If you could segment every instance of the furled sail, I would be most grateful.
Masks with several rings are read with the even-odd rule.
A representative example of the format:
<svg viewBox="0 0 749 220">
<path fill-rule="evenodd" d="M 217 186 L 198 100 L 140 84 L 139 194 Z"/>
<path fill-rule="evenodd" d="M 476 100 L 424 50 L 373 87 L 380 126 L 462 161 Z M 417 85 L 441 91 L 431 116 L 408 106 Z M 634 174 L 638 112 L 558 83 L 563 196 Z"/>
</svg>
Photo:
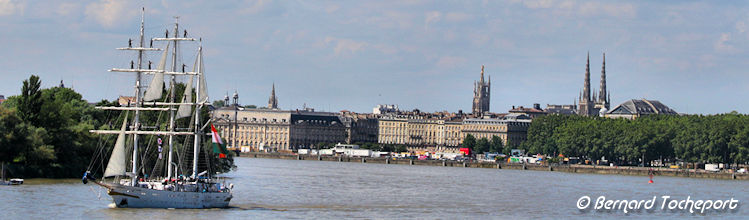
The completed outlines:
<svg viewBox="0 0 749 220">
<path fill-rule="evenodd" d="M 123 124 L 117 139 L 113 150 L 106 168 L 104 175 L 106 177 L 125 175 L 126 169 L 127 157 L 126 152 L 126 135 L 127 117 L 127 113 Z"/>
<path fill-rule="evenodd" d="M 143 101 L 151 101 L 159 99 L 162 97 L 162 92 L 164 84 L 164 75 L 163 71 L 165 70 L 166 62 L 168 55 L 170 44 L 168 43 L 162 55 L 161 59 L 157 68 L 157 70 L 161 70 L 155 73 L 144 96 Z"/>
<path fill-rule="evenodd" d="M 176 117 L 176 119 L 187 117 L 191 117 L 192 113 L 191 109 L 192 105 L 188 105 L 183 103 L 191 103 L 192 101 L 192 92 L 193 82 L 194 76 L 190 76 L 184 92 L 182 102 L 183 104 L 179 106 Z"/>
<path fill-rule="evenodd" d="M 207 90 L 206 81 L 204 73 L 204 67 L 202 53 L 202 45 L 199 49 L 198 58 L 199 76 L 200 90 L 198 96 L 197 103 L 204 103 L 208 101 L 208 97 Z"/>
</svg>

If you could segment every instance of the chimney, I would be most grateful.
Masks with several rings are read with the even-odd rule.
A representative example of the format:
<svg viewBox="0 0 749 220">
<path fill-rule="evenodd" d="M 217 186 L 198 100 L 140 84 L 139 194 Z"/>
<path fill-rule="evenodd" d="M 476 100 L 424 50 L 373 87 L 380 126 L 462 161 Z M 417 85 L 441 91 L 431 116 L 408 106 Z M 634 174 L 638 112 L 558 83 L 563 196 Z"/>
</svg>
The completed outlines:
<svg viewBox="0 0 749 220">
<path fill-rule="evenodd" d="M 541 108 L 540 109 L 540 104 L 538 103 L 534 103 L 533 106 L 533 108 L 540 110 Z"/>
</svg>

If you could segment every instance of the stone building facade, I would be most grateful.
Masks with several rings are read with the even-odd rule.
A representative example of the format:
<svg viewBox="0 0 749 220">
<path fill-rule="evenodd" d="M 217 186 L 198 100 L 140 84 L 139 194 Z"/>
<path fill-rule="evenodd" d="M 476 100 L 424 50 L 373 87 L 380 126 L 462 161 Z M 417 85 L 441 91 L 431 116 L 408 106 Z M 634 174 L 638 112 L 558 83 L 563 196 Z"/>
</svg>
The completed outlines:
<svg viewBox="0 0 749 220">
<path fill-rule="evenodd" d="M 519 143 L 526 140 L 527 129 L 530 125 L 531 121 L 530 117 L 524 114 L 510 114 L 500 119 L 495 118 L 411 118 L 400 116 L 393 116 L 380 118 L 379 123 L 379 136 L 378 143 L 383 144 L 401 144 L 411 146 L 432 146 L 459 147 L 467 134 L 471 134 L 478 139 L 483 138 L 491 139 L 494 135 L 500 137 L 505 144 L 509 139 L 513 143 Z"/>
<path fill-rule="evenodd" d="M 519 144 L 527 139 L 527 131 L 532 119 L 526 115 L 522 114 L 511 113 L 501 119 L 467 119 L 463 121 L 463 125 L 461 131 L 463 139 L 469 133 L 477 139 L 486 138 L 490 140 L 494 136 L 498 136 L 502 141 L 504 146 L 508 143 Z"/>
<path fill-rule="evenodd" d="M 290 149 L 291 117 L 291 112 L 266 109 L 244 109 L 240 108 L 236 111 L 237 115 L 236 126 L 236 132 L 234 132 L 234 118 L 235 110 L 231 107 L 224 107 L 213 111 L 211 116 L 214 125 L 221 134 L 226 140 L 226 143 L 232 144 L 236 143 L 237 146 L 230 147 L 249 147 L 254 150 L 273 150 L 280 151 Z"/>
<path fill-rule="evenodd" d="M 292 147 L 285 150 L 295 150 L 301 148 L 311 148 L 323 143 L 346 143 L 347 137 L 346 127 L 342 122 L 338 114 L 325 112 L 291 112 L 290 143 Z"/>
<path fill-rule="evenodd" d="M 378 120 L 375 114 L 359 114 L 352 112 L 346 111 L 342 111 L 341 114 L 342 115 L 341 119 L 346 128 L 347 137 L 346 142 L 349 143 L 376 143 L 378 138 L 378 127 L 379 125 Z"/>
<path fill-rule="evenodd" d="M 378 120 L 371 115 L 363 115 L 347 113 L 316 112 L 312 110 L 296 111 L 289 111 L 269 109 L 255 109 L 237 108 L 236 133 L 234 117 L 235 111 L 234 106 L 215 109 L 212 114 L 213 123 L 229 144 L 238 147 L 247 147 L 254 151 L 291 151 L 301 148 L 308 148 L 315 147 L 321 143 L 349 143 L 368 142 L 377 143 L 377 134 Z"/>
</svg>

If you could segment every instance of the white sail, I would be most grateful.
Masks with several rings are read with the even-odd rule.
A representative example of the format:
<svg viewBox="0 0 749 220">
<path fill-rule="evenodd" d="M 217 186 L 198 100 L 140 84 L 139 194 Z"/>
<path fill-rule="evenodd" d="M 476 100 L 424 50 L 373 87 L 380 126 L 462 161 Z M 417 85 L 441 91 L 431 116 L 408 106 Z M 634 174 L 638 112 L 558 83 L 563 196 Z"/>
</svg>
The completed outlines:
<svg viewBox="0 0 749 220">
<path fill-rule="evenodd" d="M 188 103 L 192 102 L 192 88 L 194 76 L 190 76 L 183 95 L 182 103 Z M 178 109 L 177 114 L 175 118 L 176 119 L 187 117 L 190 117 L 192 114 L 191 109 L 192 105 L 180 105 Z"/>
<path fill-rule="evenodd" d="M 165 70 L 166 62 L 168 55 L 169 48 L 170 44 L 168 43 L 162 55 L 161 59 L 157 68 L 157 69 L 161 71 L 155 73 L 151 82 L 144 96 L 143 101 L 151 101 L 156 100 L 161 98 L 162 94 L 164 79 L 164 75 L 163 71 Z"/>
<path fill-rule="evenodd" d="M 125 144 L 126 138 L 127 114 L 126 116 L 116 142 L 105 171 L 104 177 L 109 177 L 114 176 L 125 175 L 126 169 L 127 157 Z"/>
<path fill-rule="evenodd" d="M 204 69 L 202 53 L 202 45 L 199 49 L 198 58 L 198 64 L 197 66 L 199 67 L 198 72 L 199 76 L 200 90 L 198 96 L 197 103 L 203 103 L 208 101 L 208 97 L 207 90 L 206 81 L 204 73 Z"/>
<path fill-rule="evenodd" d="M 190 131 L 174 131 L 174 125 L 175 117 L 187 117 L 200 112 L 202 105 L 195 105 L 194 97 L 202 104 L 208 101 L 207 93 L 201 88 L 206 88 L 203 76 L 203 68 L 200 47 L 192 72 L 165 72 L 166 60 L 173 64 L 177 64 L 179 41 L 196 41 L 192 38 L 187 38 L 187 31 L 178 29 L 179 25 L 175 22 L 174 29 L 168 32 L 174 33 L 173 37 L 167 34 L 165 38 L 157 38 L 151 39 L 157 41 L 161 40 L 172 42 L 175 46 L 167 45 L 163 56 L 157 68 L 144 69 L 141 65 L 127 69 L 112 69 L 113 72 L 129 72 L 138 73 L 135 82 L 135 96 L 138 101 L 134 106 L 121 107 L 115 108 L 105 107 L 101 109 L 116 110 L 135 110 L 135 116 L 131 121 L 123 122 L 121 130 L 91 131 L 95 133 L 108 134 L 119 134 L 118 138 L 105 171 L 105 177 L 120 176 L 112 181 L 95 180 L 88 171 L 84 175 L 84 184 L 93 179 L 95 184 L 106 188 L 116 207 L 141 208 L 226 208 L 233 197 L 232 192 L 233 185 L 222 179 L 210 175 L 203 175 L 209 172 L 196 173 L 200 146 L 200 137 L 204 135 L 200 130 L 200 117 L 195 117 L 193 127 Z M 145 174 L 140 172 L 138 158 L 142 158 L 152 151 L 138 152 L 138 135 L 169 135 L 170 140 L 168 178 L 173 178 L 180 174 L 189 175 L 185 170 L 179 170 L 172 172 L 176 167 L 188 167 L 180 161 L 172 164 L 172 137 L 178 135 L 189 135 L 194 137 L 193 150 L 193 177 L 201 177 L 199 181 L 164 181 L 160 178 L 143 178 Z M 187 83 L 186 90 L 181 100 L 158 101 L 154 99 L 163 99 L 164 75 L 187 75 L 191 77 Z M 126 123 L 138 125 L 140 121 L 140 111 L 163 110 L 170 109 L 169 121 L 170 125 L 169 131 L 162 131 L 161 121 L 156 121 L 157 126 L 134 126 L 130 131 Z M 144 32 L 143 11 L 141 22 L 140 45 L 131 45 L 122 49 L 138 51 L 138 63 L 141 64 L 145 51 L 154 50 L 150 47 L 143 47 Z M 144 83 L 140 77 L 144 74 L 154 74 L 155 79 L 151 80 L 151 85 L 144 94 Z M 131 142 L 132 151 L 127 150 L 125 142 Z M 172 55 L 168 53 L 169 47 L 173 48 Z M 156 106 L 168 106 L 168 108 L 154 107 Z M 127 165 L 131 167 L 132 171 L 126 169 Z M 176 112 L 174 106 L 180 106 Z M 132 153 L 132 159 L 126 154 Z M 150 100 L 147 104 L 142 100 Z M 174 66 L 170 71 L 176 71 Z M 171 90 L 173 97 L 175 91 Z M 128 163 L 132 160 L 132 166 Z"/>
</svg>

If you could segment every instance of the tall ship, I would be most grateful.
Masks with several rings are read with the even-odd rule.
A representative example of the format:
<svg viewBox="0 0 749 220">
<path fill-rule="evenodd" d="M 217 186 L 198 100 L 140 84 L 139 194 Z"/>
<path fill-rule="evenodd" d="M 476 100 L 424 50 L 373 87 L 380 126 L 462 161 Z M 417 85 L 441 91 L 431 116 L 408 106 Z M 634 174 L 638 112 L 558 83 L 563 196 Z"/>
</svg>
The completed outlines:
<svg viewBox="0 0 749 220">
<path fill-rule="evenodd" d="M 99 151 L 100 159 L 95 156 L 91 164 L 104 163 L 107 154 L 109 158 L 100 178 L 96 178 L 98 172 L 90 166 L 83 176 L 82 180 L 84 184 L 91 182 L 106 189 L 116 207 L 125 208 L 223 208 L 228 206 L 232 197 L 233 184 L 227 184 L 226 180 L 216 176 L 216 172 L 211 172 L 211 163 L 218 163 L 213 158 L 217 152 L 219 158 L 226 157 L 219 148 L 223 144 L 213 125 L 210 134 L 214 152 L 208 152 L 209 147 L 201 148 L 201 139 L 208 134 L 202 131 L 211 123 L 201 124 L 201 109 L 209 105 L 204 70 L 201 40 L 189 37 L 186 30 L 180 28 L 176 16 L 173 30 L 167 30 L 163 36 L 148 40 L 144 39 L 144 9 L 142 11 L 139 41 L 128 40 L 128 46 L 116 49 L 137 53 L 137 60 L 130 61 L 129 68 L 112 68 L 108 72 L 132 73 L 135 77 L 134 98 L 119 106 L 99 106 L 95 108 L 120 112 L 118 119 L 122 119 L 122 124 L 119 129 L 101 130 L 91 130 L 92 134 L 117 135 L 110 155 L 106 147 L 101 147 Z M 182 42 L 197 42 L 197 55 L 191 72 L 186 64 L 178 64 Z M 150 61 L 145 60 L 148 52 L 161 52 L 161 59 L 156 67 L 152 68 Z M 186 81 L 181 99 L 177 100 L 175 92 L 178 77 Z M 187 123 L 183 120 L 181 124 L 190 124 L 187 128 L 178 128 L 176 121 L 182 118 L 189 118 Z M 143 160 L 151 159 L 153 167 L 146 168 Z M 167 139 L 168 147 L 162 150 L 162 136 Z M 156 121 L 145 121 L 155 119 L 145 114 L 158 112 Z M 147 77 L 151 79 L 147 87 L 142 86 L 142 82 Z M 158 151 L 153 149 L 154 138 L 158 138 Z M 165 44 L 163 49 L 154 47 L 154 42 Z M 166 90 L 165 77 L 171 80 Z M 164 116 L 168 111 L 168 126 Z M 167 63 L 171 64 L 167 70 Z"/>
</svg>

